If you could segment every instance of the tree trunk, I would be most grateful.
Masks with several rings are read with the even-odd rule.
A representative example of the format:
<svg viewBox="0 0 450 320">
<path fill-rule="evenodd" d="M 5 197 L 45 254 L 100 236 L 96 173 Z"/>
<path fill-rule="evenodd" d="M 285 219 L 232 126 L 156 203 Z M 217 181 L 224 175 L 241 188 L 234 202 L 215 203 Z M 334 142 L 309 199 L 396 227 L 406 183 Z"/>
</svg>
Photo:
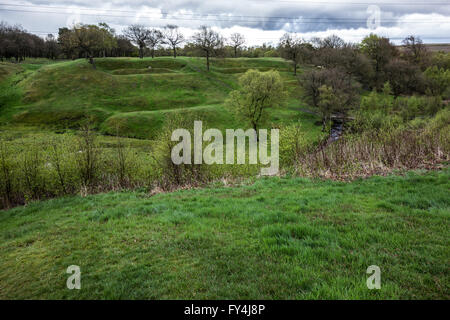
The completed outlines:
<svg viewBox="0 0 450 320">
<path fill-rule="evenodd" d="M 154 53 L 155 51 L 153 47 L 152 52 L 152 60 L 154 57 Z"/>
<path fill-rule="evenodd" d="M 256 137 L 258 144 L 259 142 L 259 134 L 257 128 L 257 123 L 253 123 L 253 129 L 254 129 L 256 133 Z"/>
<path fill-rule="evenodd" d="M 206 52 L 207 66 L 207 71 L 211 70 L 210 69 L 209 56 L 209 51 Z"/>
<path fill-rule="evenodd" d="M 237 57 L 237 47 L 234 47 L 234 55 L 236 59 Z"/>
<path fill-rule="evenodd" d="M 93 69 L 96 69 L 96 67 L 94 59 L 92 55 L 89 57 L 89 63 L 92 65 Z"/>
<path fill-rule="evenodd" d="M 144 51 L 142 46 L 141 48 L 140 46 L 139 51 L 139 55 L 140 59 L 143 59 L 144 54 L 143 51 Z"/>
<path fill-rule="evenodd" d="M 174 58 L 178 57 L 177 56 L 176 47 L 173 47 L 173 50 Z"/>
</svg>

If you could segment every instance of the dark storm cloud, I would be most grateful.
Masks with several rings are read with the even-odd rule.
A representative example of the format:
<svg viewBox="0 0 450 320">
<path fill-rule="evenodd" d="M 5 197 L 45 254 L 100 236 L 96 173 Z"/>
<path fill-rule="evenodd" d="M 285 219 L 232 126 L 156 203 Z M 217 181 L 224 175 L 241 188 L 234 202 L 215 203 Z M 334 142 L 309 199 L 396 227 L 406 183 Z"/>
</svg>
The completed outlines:
<svg viewBox="0 0 450 320">
<path fill-rule="evenodd" d="M 369 3 L 378 4 L 382 12 L 382 18 L 386 19 L 385 24 L 390 25 L 395 24 L 395 19 L 405 14 L 418 13 L 424 14 L 431 13 L 439 13 L 445 15 L 450 15 L 450 5 L 439 5 L 434 2 L 428 5 L 413 5 L 418 3 L 423 4 L 427 2 L 423 0 L 410 1 L 400 0 L 395 0 L 391 2 L 367 1 L 350 2 L 329 0 L 307 1 L 274 1 L 240 0 L 236 1 L 228 0 L 205 1 L 199 0 L 191 0 L 187 1 L 181 0 L 158 1 L 150 0 L 145 1 L 139 0 L 130 1 L 68 0 L 57 1 L 43 0 L 32 0 L 27 2 L 33 5 L 66 7 L 71 6 L 77 6 L 85 8 L 107 8 L 119 11 L 108 12 L 115 15 L 122 15 L 120 9 L 134 10 L 138 11 L 144 8 L 156 8 L 173 16 L 182 11 L 194 14 L 198 16 L 177 16 L 184 24 L 196 26 L 203 21 L 225 28 L 237 25 L 266 30 L 278 30 L 288 23 L 294 23 L 297 32 L 320 31 L 330 28 L 356 28 L 364 26 L 368 15 L 366 11 Z M 18 2 L 4 1 L 13 4 Z M 445 4 L 442 0 L 438 3 Z M 208 19 L 202 20 L 207 15 Z M 395 5 L 401 3 L 404 5 Z"/>
</svg>

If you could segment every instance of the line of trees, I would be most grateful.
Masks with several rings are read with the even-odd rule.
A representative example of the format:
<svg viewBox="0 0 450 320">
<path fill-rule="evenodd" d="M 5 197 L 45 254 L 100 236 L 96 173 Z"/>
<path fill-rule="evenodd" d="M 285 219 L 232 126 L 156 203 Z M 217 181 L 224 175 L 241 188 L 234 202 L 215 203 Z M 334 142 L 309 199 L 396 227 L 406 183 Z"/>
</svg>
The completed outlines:
<svg viewBox="0 0 450 320">
<path fill-rule="evenodd" d="M 271 45 L 253 46 L 245 46 L 246 40 L 242 34 L 234 33 L 227 39 L 209 27 L 201 26 L 199 31 L 191 38 L 187 39 L 177 25 L 168 25 L 163 28 L 149 28 L 138 24 L 127 27 L 119 34 L 106 23 L 92 24 L 78 24 L 71 27 L 64 27 L 59 29 L 57 37 L 51 34 L 41 37 L 28 32 L 18 25 L 11 26 L 4 22 L 0 22 L 0 59 L 20 62 L 28 58 L 70 59 L 87 58 L 95 68 L 94 57 L 122 57 L 129 56 L 142 58 L 146 56 L 163 56 L 172 55 L 175 59 L 178 55 L 191 56 L 202 56 L 206 57 L 208 69 L 209 57 L 280 57 L 279 49 Z"/>
<path fill-rule="evenodd" d="M 19 25 L 14 26 L 10 26 L 4 22 L 0 22 L 0 58 L 2 62 L 5 59 L 14 59 L 17 63 L 25 59 L 25 57 L 44 57 L 48 56 L 51 50 L 50 47 L 45 40 L 35 35 L 28 33 Z"/>
<path fill-rule="evenodd" d="M 89 59 L 93 63 L 93 57 L 120 56 L 132 56 L 136 49 L 129 40 L 121 35 L 116 35 L 115 30 L 111 28 L 105 23 L 101 23 L 98 25 L 86 25 L 82 24 L 74 26 L 71 28 L 60 28 L 57 39 L 54 35 L 50 34 L 43 38 L 28 32 L 18 25 L 12 26 L 0 21 L 0 60 L 13 60 L 18 63 L 28 58 L 46 58 L 53 59 L 62 58 L 73 59 L 85 57 Z"/>
<path fill-rule="evenodd" d="M 220 34 L 208 27 L 204 26 L 193 36 L 191 40 L 187 40 L 177 25 L 168 25 L 161 29 L 149 28 L 138 24 L 132 25 L 123 30 L 123 35 L 117 35 L 115 30 L 105 23 L 101 23 L 97 25 L 85 24 L 77 24 L 70 28 L 65 27 L 59 29 L 57 39 L 51 33 L 44 39 L 36 35 L 29 33 L 20 26 L 11 26 L 1 21 L 0 26 L 0 59 L 14 60 L 19 63 L 29 57 L 34 58 L 42 57 L 51 59 L 64 58 L 70 59 L 87 58 L 95 69 L 95 57 L 113 57 L 136 56 L 143 58 L 148 54 L 153 58 L 157 55 L 169 55 L 168 49 L 175 59 L 181 50 L 182 55 L 199 56 L 205 55 L 207 62 L 207 67 L 209 71 L 209 58 L 215 56 L 227 56 L 227 52 L 233 52 L 228 55 L 237 57 L 239 52 L 242 52 L 245 39 L 243 35 L 236 33 L 232 35 L 228 45 L 226 40 Z M 262 52 L 272 51 L 276 48 L 264 46 L 260 48 L 252 47 L 247 49 L 247 56 L 260 56 Z"/>
</svg>

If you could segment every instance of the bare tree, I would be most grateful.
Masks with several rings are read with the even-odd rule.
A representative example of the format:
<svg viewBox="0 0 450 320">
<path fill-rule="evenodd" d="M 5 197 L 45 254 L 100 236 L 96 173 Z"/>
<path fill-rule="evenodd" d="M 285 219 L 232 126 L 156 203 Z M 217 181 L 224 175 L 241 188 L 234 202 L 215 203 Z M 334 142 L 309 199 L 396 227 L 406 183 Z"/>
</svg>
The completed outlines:
<svg viewBox="0 0 450 320">
<path fill-rule="evenodd" d="M 164 29 L 163 33 L 164 37 L 163 43 L 171 46 L 171 47 L 173 51 L 174 58 L 176 58 L 177 54 L 177 49 L 176 51 L 177 46 L 183 42 L 184 42 L 184 37 L 182 33 L 179 30 L 178 26 L 174 25 L 167 25 Z"/>
<path fill-rule="evenodd" d="M 161 31 L 156 29 L 151 29 L 150 31 L 149 29 L 148 37 L 146 41 L 147 46 L 151 49 L 151 53 L 153 59 L 154 57 L 155 47 L 163 41 L 163 35 Z"/>
<path fill-rule="evenodd" d="M 45 46 L 47 57 L 48 59 L 52 59 L 52 60 L 56 59 L 56 58 L 58 54 L 58 44 L 53 34 L 48 34 L 45 40 Z"/>
<path fill-rule="evenodd" d="M 234 50 L 234 55 L 236 59 L 237 55 L 237 51 L 239 47 L 240 47 L 245 43 L 245 39 L 243 35 L 239 33 L 233 33 L 230 38 L 231 44 Z"/>
<path fill-rule="evenodd" d="M 306 43 L 301 39 L 295 35 L 292 35 L 286 32 L 280 40 L 280 47 L 282 55 L 285 59 L 291 60 L 294 66 L 294 75 L 298 74 L 297 73 L 297 66 L 304 61 L 306 57 L 310 55 L 310 48 L 309 50 L 310 45 Z"/>
<path fill-rule="evenodd" d="M 129 39 L 122 35 L 118 36 L 117 37 L 117 48 L 115 48 L 115 56 L 125 57 L 127 56 L 131 56 L 132 54 L 135 50 L 135 46 L 131 43 Z"/>
<path fill-rule="evenodd" d="M 149 38 L 149 34 L 150 32 L 145 26 L 135 24 L 137 25 L 132 25 L 123 31 L 124 35 L 132 42 L 136 44 L 139 48 L 139 57 L 142 59 L 144 56 L 144 51 L 146 47 L 146 42 Z"/>
<path fill-rule="evenodd" d="M 412 62 L 418 65 L 422 66 L 426 66 L 429 54 L 427 49 L 423 42 L 420 38 L 413 35 L 409 35 L 411 36 L 406 37 L 402 42 L 405 48 L 406 57 Z"/>
<path fill-rule="evenodd" d="M 10 26 L 3 21 L 0 25 L 0 54 L 2 58 L 10 59 L 15 58 L 16 62 L 21 62 L 27 57 L 40 57 L 44 56 L 45 50 L 45 41 L 41 38 L 35 35 L 29 33 L 19 25 Z"/>
<path fill-rule="evenodd" d="M 222 37 L 218 33 L 214 31 L 209 27 L 205 26 L 201 26 L 198 33 L 194 34 L 193 39 L 195 46 L 196 46 L 205 53 L 206 57 L 207 65 L 207 69 L 209 72 L 210 66 L 209 59 L 215 52 L 218 49 L 223 46 L 223 41 Z"/>
<path fill-rule="evenodd" d="M 333 34 L 323 39 L 317 39 L 317 37 L 314 41 L 318 44 L 319 48 L 324 48 L 339 49 L 343 48 L 346 44 L 345 41 L 338 36 Z"/>
<path fill-rule="evenodd" d="M 0 21 L 0 61 L 4 62 L 3 61 L 7 54 L 7 50 L 8 42 L 9 42 L 7 38 L 8 32 L 8 24 L 7 26 L 6 22 Z"/>
</svg>

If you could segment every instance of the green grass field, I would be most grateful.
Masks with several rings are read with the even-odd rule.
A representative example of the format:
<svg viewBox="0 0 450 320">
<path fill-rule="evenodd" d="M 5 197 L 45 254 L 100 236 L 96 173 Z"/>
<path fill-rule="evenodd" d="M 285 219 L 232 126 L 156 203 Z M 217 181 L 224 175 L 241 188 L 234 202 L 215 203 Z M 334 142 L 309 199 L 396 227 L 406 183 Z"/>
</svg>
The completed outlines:
<svg viewBox="0 0 450 320">
<path fill-rule="evenodd" d="M 37 203 L 0 213 L 0 298 L 31 299 L 273 299 L 449 299 L 449 227 L 450 203 L 448 195 L 450 172 L 446 170 L 441 172 L 411 172 L 404 176 L 374 177 L 349 183 L 289 178 L 258 179 L 255 183 L 235 187 L 213 186 L 204 189 L 183 191 L 152 196 L 139 192 L 111 193 L 85 197 L 68 197 Z M 65 269 L 70 265 L 80 265 L 82 290 L 67 290 Z M 366 286 L 366 268 L 377 264 L 381 269 L 381 290 L 369 290 Z"/>
</svg>

